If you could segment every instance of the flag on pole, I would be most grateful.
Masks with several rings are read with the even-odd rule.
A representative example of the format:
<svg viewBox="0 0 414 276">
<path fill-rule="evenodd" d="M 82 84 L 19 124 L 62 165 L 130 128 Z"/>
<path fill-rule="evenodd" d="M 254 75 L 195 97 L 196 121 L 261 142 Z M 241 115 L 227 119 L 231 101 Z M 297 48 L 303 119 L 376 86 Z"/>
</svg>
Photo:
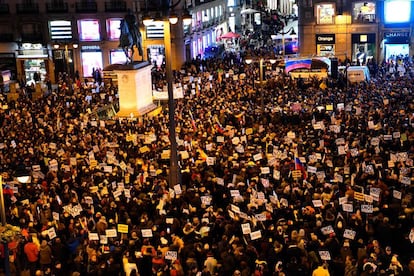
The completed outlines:
<svg viewBox="0 0 414 276">
<path fill-rule="evenodd" d="M 307 179 L 307 173 L 303 163 L 301 162 L 299 156 L 298 158 L 297 154 L 296 152 L 294 160 L 295 162 L 295 170 L 297 170 L 301 171 L 303 179 Z"/>
<path fill-rule="evenodd" d="M 190 109 L 189 112 L 191 119 L 191 124 L 193 128 L 194 131 L 197 131 L 197 126 L 191 111 Z"/>
<path fill-rule="evenodd" d="M 198 151 L 201 159 L 205 161 L 207 160 L 208 155 L 200 148 L 196 151 Z"/>
<path fill-rule="evenodd" d="M 225 133 L 224 132 L 224 129 L 217 118 L 216 116 L 215 119 L 216 123 L 215 125 L 216 131 L 220 133 L 221 134 Z"/>
</svg>

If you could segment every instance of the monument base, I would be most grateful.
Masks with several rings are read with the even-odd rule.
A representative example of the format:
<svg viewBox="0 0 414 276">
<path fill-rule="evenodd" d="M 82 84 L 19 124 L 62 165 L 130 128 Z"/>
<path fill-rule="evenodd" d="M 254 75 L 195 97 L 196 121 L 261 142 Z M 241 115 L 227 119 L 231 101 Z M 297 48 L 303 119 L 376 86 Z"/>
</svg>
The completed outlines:
<svg viewBox="0 0 414 276">
<path fill-rule="evenodd" d="M 130 117 L 128 118 L 135 117 L 139 117 L 151 112 L 157 108 L 158 107 L 154 104 L 152 103 L 145 106 L 145 107 L 138 110 L 133 109 L 129 110 L 125 109 L 120 109 L 120 111 L 116 113 L 115 117 L 122 118 Z"/>
<path fill-rule="evenodd" d="M 119 117 L 139 117 L 153 110 L 157 107 L 153 102 L 151 73 L 152 65 L 147 61 L 142 62 L 135 62 L 127 64 L 112 64 L 105 68 L 104 71 L 112 71 L 117 77 L 119 101 L 119 112 L 114 116 Z"/>
</svg>

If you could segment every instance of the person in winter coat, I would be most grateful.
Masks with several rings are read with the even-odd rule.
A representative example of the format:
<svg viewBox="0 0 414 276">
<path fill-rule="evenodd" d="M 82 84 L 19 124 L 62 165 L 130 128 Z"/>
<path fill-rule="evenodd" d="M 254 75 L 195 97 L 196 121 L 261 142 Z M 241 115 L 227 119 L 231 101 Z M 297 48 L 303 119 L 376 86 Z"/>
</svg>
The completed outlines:
<svg viewBox="0 0 414 276">
<path fill-rule="evenodd" d="M 37 268 L 37 264 L 39 256 L 39 250 L 38 246 L 34 243 L 32 238 L 33 237 L 29 236 L 28 241 L 25 245 L 24 248 L 24 252 L 27 258 L 28 262 L 28 266 L 31 275 L 34 275 Z"/>
<path fill-rule="evenodd" d="M 46 240 L 43 240 L 41 243 L 39 253 L 39 261 L 42 271 L 45 271 L 46 269 L 51 267 L 52 259 L 52 250 L 50 246 L 48 244 Z"/>
</svg>

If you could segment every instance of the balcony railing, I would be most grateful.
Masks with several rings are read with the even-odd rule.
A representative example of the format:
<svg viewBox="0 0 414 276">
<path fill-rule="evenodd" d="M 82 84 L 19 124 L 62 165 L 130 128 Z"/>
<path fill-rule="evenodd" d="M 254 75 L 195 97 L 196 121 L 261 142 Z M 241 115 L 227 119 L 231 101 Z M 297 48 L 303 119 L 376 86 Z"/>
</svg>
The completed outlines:
<svg viewBox="0 0 414 276">
<path fill-rule="evenodd" d="M 1 4 L 0 2 L 0 14 L 8 14 L 9 12 L 9 4 Z"/>
<path fill-rule="evenodd" d="M 106 1 L 105 4 L 105 11 L 108 12 L 126 12 L 127 10 L 127 6 L 126 1 L 116 0 L 112 1 Z"/>
<path fill-rule="evenodd" d="M 55 3 L 51 2 L 46 4 L 46 9 L 48 13 L 67 13 L 68 11 L 68 3 L 65 3 L 61 2 Z"/>
<path fill-rule="evenodd" d="M 16 4 L 16 12 L 19 14 L 31 14 L 35 13 L 35 14 L 39 13 L 39 6 L 37 3 L 33 3 L 27 4 L 28 3 L 24 4 Z"/>
<path fill-rule="evenodd" d="M 97 3 L 95 2 L 77 2 L 76 5 L 76 12 L 81 13 L 93 13 L 97 12 Z"/>
</svg>

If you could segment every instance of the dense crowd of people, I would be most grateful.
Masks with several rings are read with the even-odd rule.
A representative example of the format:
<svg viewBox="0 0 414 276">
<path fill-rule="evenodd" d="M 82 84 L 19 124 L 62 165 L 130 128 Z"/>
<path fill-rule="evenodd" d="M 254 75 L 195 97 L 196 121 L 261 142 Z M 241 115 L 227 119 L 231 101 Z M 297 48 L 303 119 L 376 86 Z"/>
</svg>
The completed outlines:
<svg viewBox="0 0 414 276">
<path fill-rule="evenodd" d="M 0 162 L 8 224 L 20 227 L 8 240 L 4 226 L 0 229 L 0 238 L 3 242 L 1 264 L 8 258 L 12 275 L 127 275 L 414 275 L 414 243 L 412 170 L 413 162 L 413 89 L 412 61 L 408 58 L 399 61 L 406 69 L 403 75 L 391 72 L 385 63 L 377 66 L 370 82 L 346 85 L 343 76 L 323 82 L 318 80 L 305 84 L 273 70 L 266 70 L 267 82 L 261 87 L 254 81 L 260 73 L 256 65 L 245 65 L 239 56 L 229 55 L 220 60 L 192 61 L 174 74 L 175 81 L 183 86 L 184 98 L 176 101 L 175 117 L 179 158 L 179 183 L 169 183 L 169 136 L 168 111 L 166 107 L 158 115 L 150 114 L 137 118 L 117 118 L 102 121 L 96 116 L 98 109 L 117 102 L 117 88 L 104 80 L 99 90 L 81 81 L 73 82 L 62 76 L 58 89 L 37 100 L 23 95 L 16 101 L 7 102 L 6 96 L 2 94 L 0 116 Z M 25 170 L 30 171 L 31 179 L 28 183 L 19 183 L 14 176 Z M 156 70 L 152 79 L 162 87 L 164 70 Z M 5 239 L 10 256 L 5 256 Z"/>
</svg>

